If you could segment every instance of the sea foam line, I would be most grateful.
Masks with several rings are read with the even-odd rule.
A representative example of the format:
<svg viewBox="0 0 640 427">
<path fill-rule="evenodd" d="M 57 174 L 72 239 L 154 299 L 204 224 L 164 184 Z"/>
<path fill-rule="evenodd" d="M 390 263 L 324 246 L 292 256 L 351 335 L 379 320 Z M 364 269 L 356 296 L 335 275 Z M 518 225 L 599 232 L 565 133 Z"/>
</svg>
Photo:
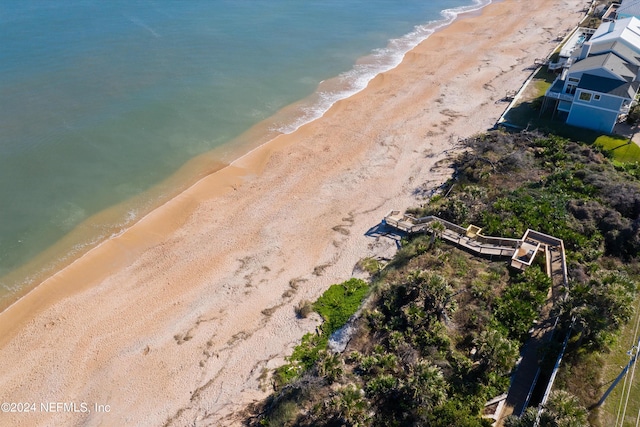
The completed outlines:
<svg viewBox="0 0 640 427">
<path fill-rule="evenodd" d="M 338 101 L 352 96 L 366 88 L 369 82 L 378 75 L 395 68 L 402 62 L 406 54 L 438 30 L 450 24 L 461 14 L 479 10 L 490 4 L 493 0 L 474 0 L 473 4 L 450 9 L 446 9 L 440 12 L 442 19 L 415 26 L 413 31 L 399 38 L 389 40 L 387 47 L 373 50 L 366 63 L 357 64 L 350 70 L 339 75 L 338 79 L 342 89 L 335 91 L 320 91 L 315 94 L 316 98 L 310 105 L 301 107 L 298 117 L 294 118 L 290 123 L 274 125 L 270 130 L 286 134 L 293 133 L 302 126 L 321 117 Z"/>
</svg>

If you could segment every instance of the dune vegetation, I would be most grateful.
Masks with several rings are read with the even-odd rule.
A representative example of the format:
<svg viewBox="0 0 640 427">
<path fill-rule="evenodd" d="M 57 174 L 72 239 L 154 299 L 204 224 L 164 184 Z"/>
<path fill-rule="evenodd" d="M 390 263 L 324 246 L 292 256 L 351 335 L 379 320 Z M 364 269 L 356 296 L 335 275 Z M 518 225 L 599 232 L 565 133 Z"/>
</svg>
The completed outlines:
<svg viewBox="0 0 640 427">
<path fill-rule="evenodd" d="M 485 402 L 506 391 L 521 348 L 545 301 L 551 282 L 544 272 L 542 256 L 524 273 L 508 268 L 505 261 L 480 258 L 426 235 L 405 238 L 394 259 L 371 270 L 370 284 L 354 279 L 332 287 L 312 307 L 326 321 L 316 333 L 307 334 L 284 366 L 271 376 L 275 391 L 268 399 L 250 408 L 246 425 L 287 426 L 490 426 L 490 421 L 482 417 Z M 636 165 L 612 164 L 603 150 L 554 136 L 528 132 L 510 133 L 495 131 L 468 139 L 467 149 L 453 161 L 456 173 L 438 195 L 409 212 L 415 216 L 434 215 L 465 226 L 471 224 L 481 227 L 486 235 L 520 238 L 528 227 L 564 239 L 570 278 L 565 297 L 556 303 L 551 314 L 559 316 L 558 329 L 540 357 L 544 372 L 551 370 L 565 336 L 571 337 L 543 421 L 544 425 L 600 425 L 600 409 L 594 406 L 608 386 L 600 375 L 607 356 L 621 329 L 632 317 L 640 272 L 637 257 L 640 246 L 640 185 Z M 350 320 L 353 331 L 345 352 L 333 352 L 326 346 L 330 336 L 352 316 L 362 301 L 362 310 Z M 529 411 L 521 419 L 509 418 L 507 426 L 531 426 L 536 414 Z"/>
</svg>

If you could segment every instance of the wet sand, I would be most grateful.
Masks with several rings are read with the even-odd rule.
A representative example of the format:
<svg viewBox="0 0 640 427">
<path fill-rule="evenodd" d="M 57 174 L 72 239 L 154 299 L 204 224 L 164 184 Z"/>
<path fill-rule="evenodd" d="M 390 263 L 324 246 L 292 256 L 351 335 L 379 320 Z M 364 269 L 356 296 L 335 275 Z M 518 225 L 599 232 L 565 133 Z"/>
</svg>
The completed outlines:
<svg viewBox="0 0 640 427">
<path fill-rule="evenodd" d="M 35 402 L 35 413 L 0 413 L 1 425 L 193 425 L 236 425 L 235 412 L 271 391 L 264 371 L 278 366 L 305 332 L 314 331 L 318 318 L 296 319 L 293 307 L 302 299 L 314 300 L 330 285 L 350 278 L 358 260 L 368 256 L 392 256 L 395 241 L 369 233 L 389 210 L 420 204 L 428 192 L 442 184 L 451 174 L 446 159 L 460 139 L 491 128 L 507 105 L 500 101 L 508 91 L 518 89 L 530 73 L 534 59 L 546 56 L 555 46 L 555 38 L 579 22 L 585 2 L 508 0 L 488 6 L 480 13 L 462 17 L 409 52 L 400 66 L 373 79 L 365 90 L 334 105 L 325 116 L 263 146 L 219 172 L 205 178 L 152 213 L 118 237 L 104 243 L 46 281 L 0 315 L 0 402 Z M 53 406 L 55 413 L 42 410 L 60 401 L 77 406 Z"/>
</svg>

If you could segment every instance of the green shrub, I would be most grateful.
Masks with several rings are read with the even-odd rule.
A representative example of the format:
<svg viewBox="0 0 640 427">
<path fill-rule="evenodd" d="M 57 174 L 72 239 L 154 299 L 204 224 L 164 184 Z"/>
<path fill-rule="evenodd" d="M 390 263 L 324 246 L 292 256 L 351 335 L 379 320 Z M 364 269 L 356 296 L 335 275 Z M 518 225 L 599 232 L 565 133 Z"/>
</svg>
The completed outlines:
<svg viewBox="0 0 640 427">
<path fill-rule="evenodd" d="M 509 286 L 502 295 L 496 302 L 496 306 L 494 312 L 494 316 L 500 326 L 506 328 L 509 338 L 524 342 L 528 335 L 528 331 L 531 327 L 534 321 L 538 316 L 538 312 L 546 298 L 549 289 L 551 285 L 551 279 L 543 273 L 540 269 L 533 267 L 528 269 L 522 274 L 518 276 L 517 282 Z"/>
<path fill-rule="evenodd" d="M 286 401 L 276 407 L 269 417 L 262 419 L 260 423 L 262 426 L 275 427 L 282 427 L 291 425 L 297 417 L 299 410 L 298 406 L 294 402 L 290 401 Z"/>
<path fill-rule="evenodd" d="M 368 290 L 368 284 L 362 280 L 353 278 L 338 285 L 333 285 L 313 304 L 313 308 L 321 315 L 324 320 L 322 327 L 324 334 L 328 336 L 343 326 L 358 309 L 361 305 L 362 301 Z"/>
<path fill-rule="evenodd" d="M 363 259 L 358 262 L 358 267 L 373 276 L 379 273 L 382 268 L 382 264 L 378 260 L 374 258 L 369 257 Z"/>
</svg>

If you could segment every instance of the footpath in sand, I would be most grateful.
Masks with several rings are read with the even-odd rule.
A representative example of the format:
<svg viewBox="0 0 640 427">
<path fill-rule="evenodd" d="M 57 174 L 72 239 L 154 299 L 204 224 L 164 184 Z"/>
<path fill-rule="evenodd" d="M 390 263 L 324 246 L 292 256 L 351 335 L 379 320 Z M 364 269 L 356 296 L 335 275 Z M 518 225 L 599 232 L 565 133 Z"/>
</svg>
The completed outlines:
<svg viewBox="0 0 640 427">
<path fill-rule="evenodd" d="M 237 425 L 233 413 L 270 392 L 262 373 L 280 363 L 305 332 L 313 331 L 318 319 L 297 320 L 293 308 L 301 299 L 315 300 L 329 285 L 349 278 L 357 261 L 366 256 L 394 252 L 393 242 L 364 235 L 390 210 L 419 204 L 423 193 L 446 180 L 451 171 L 437 165 L 460 139 L 491 128 L 506 106 L 499 101 L 508 90 L 517 90 L 530 73 L 534 59 L 546 56 L 554 47 L 556 37 L 578 23 L 585 1 L 509 0 L 487 6 L 481 13 L 462 17 L 407 54 L 400 66 L 375 78 L 364 91 L 333 106 L 325 116 L 252 152 L 234 165 L 199 182 L 118 237 L 108 241 L 48 280 L 0 316 L 0 402 L 34 402 L 37 406 L 34 413 L 0 413 L 0 426 L 98 425 Z M 77 405 L 43 410 L 58 402 Z"/>
</svg>

